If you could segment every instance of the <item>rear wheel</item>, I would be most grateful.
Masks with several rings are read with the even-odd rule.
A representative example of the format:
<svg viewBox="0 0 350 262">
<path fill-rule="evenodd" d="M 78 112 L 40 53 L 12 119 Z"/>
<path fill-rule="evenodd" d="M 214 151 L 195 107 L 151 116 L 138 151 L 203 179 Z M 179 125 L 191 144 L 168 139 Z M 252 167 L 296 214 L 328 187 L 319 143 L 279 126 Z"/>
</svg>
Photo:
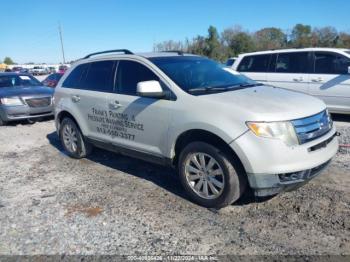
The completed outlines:
<svg viewBox="0 0 350 262">
<path fill-rule="evenodd" d="M 202 142 L 193 142 L 186 146 L 181 152 L 179 160 L 179 175 L 183 186 L 192 199 L 197 203 L 208 208 L 221 208 L 231 204 L 239 199 L 243 193 L 246 187 L 246 181 L 244 171 L 238 162 L 232 159 L 219 149 L 209 144 Z"/>
<path fill-rule="evenodd" d="M 87 142 L 85 140 L 80 130 L 77 125 L 72 119 L 68 118 L 64 118 L 62 122 L 61 123 L 59 133 L 60 139 L 63 147 L 69 156 L 79 159 L 79 158 L 83 158 L 90 154 L 92 149 L 92 146 Z"/>
</svg>

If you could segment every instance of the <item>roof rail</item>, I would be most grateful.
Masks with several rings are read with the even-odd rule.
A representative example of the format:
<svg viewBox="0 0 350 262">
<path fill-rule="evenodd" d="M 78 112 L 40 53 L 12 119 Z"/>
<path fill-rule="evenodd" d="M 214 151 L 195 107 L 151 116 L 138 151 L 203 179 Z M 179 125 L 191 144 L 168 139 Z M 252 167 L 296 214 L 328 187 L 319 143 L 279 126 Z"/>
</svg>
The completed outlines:
<svg viewBox="0 0 350 262">
<path fill-rule="evenodd" d="M 86 59 L 92 56 L 101 54 L 112 53 L 117 53 L 132 54 L 130 55 L 135 54 L 130 51 L 126 49 L 117 49 L 113 50 L 109 50 L 97 52 L 89 54 L 82 59 Z"/>
<path fill-rule="evenodd" d="M 162 52 L 177 53 L 179 55 L 184 55 L 185 52 L 180 50 L 170 50 L 166 51 L 162 51 Z"/>
</svg>

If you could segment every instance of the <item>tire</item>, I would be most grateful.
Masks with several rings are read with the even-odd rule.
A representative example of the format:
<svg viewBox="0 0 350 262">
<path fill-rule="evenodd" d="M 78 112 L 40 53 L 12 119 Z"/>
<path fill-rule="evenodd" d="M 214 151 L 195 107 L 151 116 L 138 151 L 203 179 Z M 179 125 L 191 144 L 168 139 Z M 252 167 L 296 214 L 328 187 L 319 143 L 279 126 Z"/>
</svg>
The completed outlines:
<svg viewBox="0 0 350 262">
<path fill-rule="evenodd" d="M 185 147 L 180 154 L 178 166 L 179 176 L 182 184 L 185 190 L 194 202 L 202 206 L 209 208 L 214 208 L 219 209 L 227 206 L 238 200 L 245 191 L 247 183 L 245 172 L 239 161 L 232 156 L 227 155 L 219 149 L 209 144 L 202 142 L 192 142 Z M 204 165 L 201 164 L 204 156 Z"/>
<path fill-rule="evenodd" d="M 85 140 L 80 130 L 80 129 L 74 121 L 70 118 L 64 118 L 61 123 L 60 125 L 59 136 L 63 147 L 65 151 L 70 157 L 78 159 L 83 158 L 87 156 L 91 153 L 92 149 L 92 145 L 85 141 Z M 72 141 L 74 142 L 72 145 Z"/>
<path fill-rule="evenodd" d="M 31 118 L 27 119 L 27 123 L 31 125 L 36 123 L 38 121 L 35 119 L 29 119 Z"/>
<path fill-rule="evenodd" d="M 7 122 L 1 119 L 1 116 L 0 119 L 0 126 L 4 126 L 8 123 Z"/>
</svg>

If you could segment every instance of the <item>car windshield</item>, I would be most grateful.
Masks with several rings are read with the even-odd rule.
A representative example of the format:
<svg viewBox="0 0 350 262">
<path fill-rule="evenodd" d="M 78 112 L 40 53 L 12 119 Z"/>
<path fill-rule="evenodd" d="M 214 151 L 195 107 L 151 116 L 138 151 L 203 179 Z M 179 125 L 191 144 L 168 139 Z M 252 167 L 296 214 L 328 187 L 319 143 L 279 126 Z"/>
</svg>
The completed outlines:
<svg viewBox="0 0 350 262">
<path fill-rule="evenodd" d="M 8 87 L 27 86 L 41 86 L 42 84 L 37 80 L 33 77 L 28 75 L 0 75 L 0 88 L 4 87 Z"/>
<path fill-rule="evenodd" d="M 212 60 L 203 57 L 193 56 L 175 56 L 173 57 L 160 57 L 150 58 L 150 60 L 175 82 L 178 86 L 188 93 L 195 94 L 221 92 L 240 89 L 258 85 L 256 82 L 235 72 L 228 68 L 224 68 L 218 63 Z"/>
</svg>

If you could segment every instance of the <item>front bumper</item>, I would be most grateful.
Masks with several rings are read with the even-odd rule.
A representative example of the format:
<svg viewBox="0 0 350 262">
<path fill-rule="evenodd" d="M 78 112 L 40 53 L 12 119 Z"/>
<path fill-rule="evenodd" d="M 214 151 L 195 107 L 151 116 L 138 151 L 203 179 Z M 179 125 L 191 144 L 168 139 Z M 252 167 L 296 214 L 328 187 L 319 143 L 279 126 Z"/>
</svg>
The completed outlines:
<svg viewBox="0 0 350 262">
<path fill-rule="evenodd" d="M 7 106 L 1 105 L 0 108 L 0 116 L 2 120 L 7 122 L 19 120 L 30 119 L 42 117 L 53 116 L 53 106 L 51 103 L 51 105 L 44 107 L 29 107 L 28 105 L 14 106 Z"/>
<path fill-rule="evenodd" d="M 256 196 L 265 196 L 274 195 L 284 191 L 292 190 L 304 184 L 321 173 L 327 166 L 338 150 L 338 142 L 335 126 L 328 133 L 319 138 L 304 144 L 292 147 L 287 146 L 281 140 L 263 138 L 255 136 L 250 130 L 231 144 L 232 149 L 235 151 L 242 162 L 247 174 L 250 186 L 255 192 Z"/>
<path fill-rule="evenodd" d="M 254 192 L 256 196 L 261 197 L 270 196 L 275 195 L 282 192 L 295 190 L 296 189 L 310 181 L 312 179 L 321 174 L 327 167 L 330 164 L 331 160 L 330 160 L 314 168 L 297 172 L 281 174 L 247 174 L 249 183 Z"/>
</svg>

